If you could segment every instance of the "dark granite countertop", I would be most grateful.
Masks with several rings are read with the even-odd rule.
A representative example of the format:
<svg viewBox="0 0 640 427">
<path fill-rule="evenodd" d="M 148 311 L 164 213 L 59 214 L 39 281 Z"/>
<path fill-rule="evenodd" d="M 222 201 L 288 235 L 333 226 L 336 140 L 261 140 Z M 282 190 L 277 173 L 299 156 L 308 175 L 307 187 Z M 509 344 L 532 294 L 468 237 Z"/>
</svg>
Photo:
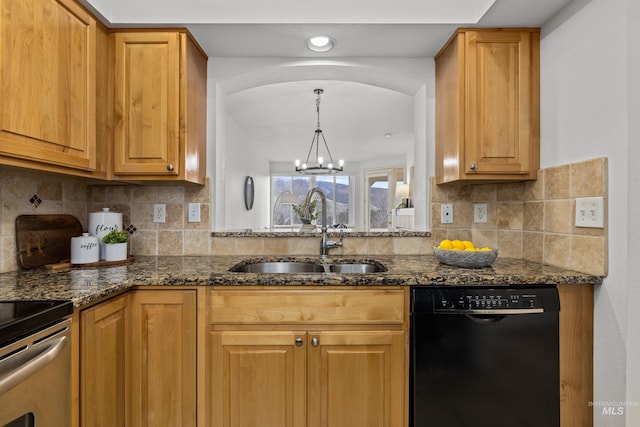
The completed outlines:
<svg viewBox="0 0 640 427">
<path fill-rule="evenodd" d="M 293 286 L 297 285 L 338 286 L 475 285 L 505 286 L 510 285 L 557 283 L 562 284 L 602 284 L 603 277 L 590 275 L 517 259 L 498 258 L 492 267 L 477 269 L 456 268 L 440 264 L 432 255 L 414 256 L 402 256 L 330 257 L 330 261 L 377 261 L 389 269 L 382 273 L 360 274 L 311 273 L 285 274 L 232 273 L 228 270 L 237 263 L 258 260 L 268 261 L 281 260 L 317 261 L 318 257 L 236 256 L 158 256 L 138 257 L 129 264 L 97 268 L 76 268 L 59 270 L 33 269 L 0 274 L 0 300 L 20 300 L 71 299 L 77 309 L 110 295 L 114 295 L 131 287 L 148 285 L 185 286 L 248 286 L 252 285 Z"/>
</svg>

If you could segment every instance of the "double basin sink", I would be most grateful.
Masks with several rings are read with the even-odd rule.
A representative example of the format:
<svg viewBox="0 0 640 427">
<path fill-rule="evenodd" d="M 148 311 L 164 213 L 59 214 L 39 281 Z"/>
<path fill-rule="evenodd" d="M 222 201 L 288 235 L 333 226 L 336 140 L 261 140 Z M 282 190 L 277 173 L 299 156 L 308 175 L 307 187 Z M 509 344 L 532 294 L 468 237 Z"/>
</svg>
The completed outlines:
<svg viewBox="0 0 640 427">
<path fill-rule="evenodd" d="M 276 273 L 313 273 L 362 274 L 384 272 L 388 270 L 377 261 L 369 260 L 355 262 L 335 261 L 320 261 L 316 262 L 308 261 L 287 261 L 266 261 L 244 262 L 234 266 L 229 270 L 233 272 L 256 273 L 265 273 L 269 274 Z"/>
</svg>

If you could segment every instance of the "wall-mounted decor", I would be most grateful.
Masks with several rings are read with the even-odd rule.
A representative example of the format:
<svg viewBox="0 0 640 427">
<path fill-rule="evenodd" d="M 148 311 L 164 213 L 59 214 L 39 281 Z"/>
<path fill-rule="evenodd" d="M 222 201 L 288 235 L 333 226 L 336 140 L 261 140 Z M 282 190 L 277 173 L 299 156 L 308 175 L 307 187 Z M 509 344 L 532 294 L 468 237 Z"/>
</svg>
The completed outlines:
<svg viewBox="0 0 640 427">
<path fill-rule="evenodd" d="M 244 200 L 245 206 L 247 210 L 251 210 L 253 206 L 254 202 L 254 179 L 250 176 L 245 177 L 244 190 Z"/>
</svg>

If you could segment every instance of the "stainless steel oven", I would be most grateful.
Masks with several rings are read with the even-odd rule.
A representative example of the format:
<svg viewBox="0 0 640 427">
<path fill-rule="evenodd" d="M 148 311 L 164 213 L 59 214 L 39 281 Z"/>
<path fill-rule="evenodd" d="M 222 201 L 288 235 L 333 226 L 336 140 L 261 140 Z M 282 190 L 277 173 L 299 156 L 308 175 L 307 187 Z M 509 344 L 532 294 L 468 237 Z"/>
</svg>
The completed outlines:
<svg viewBox="0 0 640 427">
<path fill-rule="evenodd" d="M 20 302 L 0 303 L 0 340 L 0 386 L 0 426 L 5 427 L 31 426 L 44 427 L 71 426 L 71 320 L 61 318 L 61 313 L 68 313 L 72 308 L 69 303 L 42 302 L 38 305 L 31 302 Z M 61 305 L 65 306 L 64 312 L 59 309 Z"/>
</svg>

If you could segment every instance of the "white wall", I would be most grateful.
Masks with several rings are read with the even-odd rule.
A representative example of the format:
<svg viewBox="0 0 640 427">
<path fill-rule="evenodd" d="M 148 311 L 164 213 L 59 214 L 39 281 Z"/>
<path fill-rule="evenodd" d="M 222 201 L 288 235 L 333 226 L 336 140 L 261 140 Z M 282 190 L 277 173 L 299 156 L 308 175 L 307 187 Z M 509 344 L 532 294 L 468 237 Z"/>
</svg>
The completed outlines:
<svg viewBox="0 0 640 427">
<path fill-rule="evenodd" d="M 249 137 L 235 122 L 232 118 L 227 115 L 225 123 L 225 177 L 226 181 L 225 214 L 226 221 L 225 225 L 226 229 L 234 230 L 250 228 L 255 230 L 268 228 L 270 215 L 270 170 L 268 160 L 257 155 L 255 151 L 247 150 L 247 141 Z M 244 185 L 247 175 L 254 178 L 254 204 L 251 210 L 246 209 L 244 199 Z"/>
<path fill-rule="evenodd" d="M 630 203 L 632 195 L 630 181 L 637 180 L 637 163 L 633 162 L 628 148 L 635 146 L 637 160 L 638 131 L 636 123 L 635 140 L 631 138 L 630 89 L 631 64 L 628 60 L 631 45 L 635 45 L 637 54 L 638 32 L 627 25 L 628 10 L 636 0 L 574 0 L 568 7 L 544 26 L 541 43 L 541 168 L 603 156 L 609 157 L 609 198 L 608 202 L 609 250 L 609 273 L 603 285 L 597 288 L 595 306 L 594 401 L 639 402 L 638 391 L 640 360 L 638 353 L 638 285 L 630 280 L 639 276 L 630 274 L 633 261 L 629 258 L 631 222 L 633 216 L 637 217 L 637 201 Z M 631 406 L 624 407 L 625 415 L 603 415 L 601 407 L 594 407 L 595 426 L 640 426 L 637 407 Z M 633 194 L 637 200 L 637 185 Z M 634 318 L 634 323 L 630 323 L 630 313 Z M 638 73 L 637 59 L 634 72 Z"/>
</svg>

